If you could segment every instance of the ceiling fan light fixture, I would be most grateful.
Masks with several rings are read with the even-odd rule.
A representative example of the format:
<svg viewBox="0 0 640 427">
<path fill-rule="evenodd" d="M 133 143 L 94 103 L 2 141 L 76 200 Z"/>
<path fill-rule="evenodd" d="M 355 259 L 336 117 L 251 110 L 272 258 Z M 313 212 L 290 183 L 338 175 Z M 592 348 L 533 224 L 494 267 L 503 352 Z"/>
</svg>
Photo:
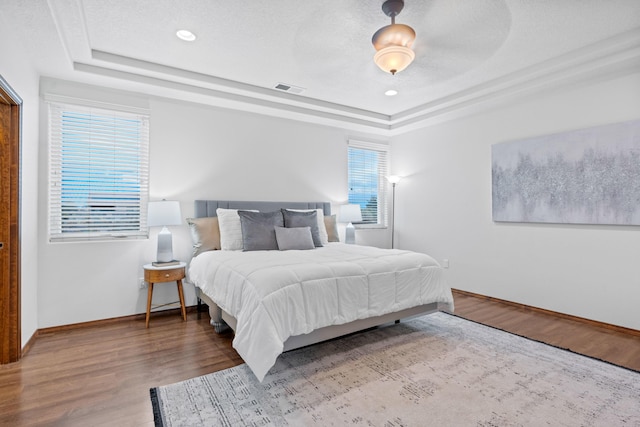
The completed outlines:
<svg viewBox="0 0 640 427">
<path fill-rule="evenodd" d="M 384 71 L 394 75 L 408 67 L 415 58 L 415 53 L 410 48 L 402 46 L 389 46 L 378 51 L 374 57 L 374 61 L 378 67 Z"/>
<path fill-rule="evenodd" d="M 395 18 L 400 12 L 404 6 L 404 0 L 387 0 L 382 4 L 382 9 L 385 14 L 391 18 L 391 24 L 383 27 L 376 31 L 372 38 L 372 43 L 377 51 L 374 57 L 374 61 L 380 69 L 393 75 L 405 69 L 415 58 L 415 54 L 411 48 L 416 36 L 415 31 L 408 25 L 395 23 Z"/>
<path fill-rule="evenodd" d="M 403 24 L 391 24 L 381 28 L 372 36 L 372 42 L 376 50 L 392 45 L 399 46 L 411 47 L 416 36 L 415 32 L 410 26 Z"/>
</svg>

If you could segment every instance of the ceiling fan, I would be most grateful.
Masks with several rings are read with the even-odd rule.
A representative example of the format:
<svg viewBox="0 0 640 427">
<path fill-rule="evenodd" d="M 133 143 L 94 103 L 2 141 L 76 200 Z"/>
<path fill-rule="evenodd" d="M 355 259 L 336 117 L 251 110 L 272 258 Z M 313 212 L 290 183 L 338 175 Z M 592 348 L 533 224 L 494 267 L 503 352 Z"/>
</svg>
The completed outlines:
<svg viewBox="0 0 640 427">
<path fill-rule="evenodd" d="M 391 24 L 383 27 L 376 31 L 372 38 L 372 43 L 377 51 L 374 57 L 374 61 L 380 69 L 393 75 L 405 69 L 415 59 L 415 54 L 411 47 L 416 36 L 415 31 L 409 25 L 395 23 L 395 18 L 402 10 L 404 6 L 404 0 L 387 0 L 382 4 L 382 9 L 385 14 L 391 18 Z"/>
</svg>

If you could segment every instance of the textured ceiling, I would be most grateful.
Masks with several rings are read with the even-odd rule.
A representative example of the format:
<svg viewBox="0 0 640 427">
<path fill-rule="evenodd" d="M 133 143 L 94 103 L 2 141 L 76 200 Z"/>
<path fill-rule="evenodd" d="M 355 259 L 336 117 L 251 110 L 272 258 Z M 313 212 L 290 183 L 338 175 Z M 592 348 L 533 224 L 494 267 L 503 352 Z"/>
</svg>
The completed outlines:
<svg viewBox="0 0 640 427">
<path fill-rule="evenodd" d="M 474 101 L 538 86 L 545 83 L 612 66 L 637 67 L 640 54 L 640 0 L 408 0 L 396 21 L 413 27 L 418 35 L 414 44 L 416 60 L 404 71 L 394 76 L 381 72 L 373 62 L 372 33 L 391 21 L 381 12 L 382 1 L 215 0 L 0 0 L 0 19 L 23 44 L 42 75 L 215 104 L 225 101 L 237 108 L 247 105 L 268 110 L 390 131 L 465 106 Z M 175 30 L 187 28 L 199 37 L 191 44 L 175 38 Z M 299 96 L 272 89 L 278 82 L 305 88 Z M 383 94 L 388 89 L 397 89 L 398 95 L 390 98 Z"/>
</svg>

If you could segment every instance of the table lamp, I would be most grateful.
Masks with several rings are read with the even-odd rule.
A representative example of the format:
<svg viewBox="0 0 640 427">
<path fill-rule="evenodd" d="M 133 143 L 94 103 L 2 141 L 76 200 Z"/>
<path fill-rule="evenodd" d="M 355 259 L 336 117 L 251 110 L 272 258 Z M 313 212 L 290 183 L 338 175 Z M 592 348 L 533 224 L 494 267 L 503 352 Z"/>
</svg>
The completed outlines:
<svg viewBox="0 0 640 427">
<path fill-rule="evenodd" d="M 339 211 L 339 216 L 340 222 L 348 223 L 345 234 L 345 244 L 355 244 L 355 227 L 353 226 L 353 222 L 362 222 L 361 206 L 357 204 L 347 204 L 345 205 L 341 205 Z"/>
<path fill-rule="evenodd" d="M 158 233 L 157 240 L 157 262 L 161 263 L 173 261 L 172 240 L 172 235 L 166 226 L 176 225 L 180 225 L 182 221 L 181 218 L 180 206 L 178 201 L 171 201 L 163 200 L 148 203 L 148 215 L 147 219 L 149 227 L 158 226 L 163 226 L 162 230 Z"/>
</svg>

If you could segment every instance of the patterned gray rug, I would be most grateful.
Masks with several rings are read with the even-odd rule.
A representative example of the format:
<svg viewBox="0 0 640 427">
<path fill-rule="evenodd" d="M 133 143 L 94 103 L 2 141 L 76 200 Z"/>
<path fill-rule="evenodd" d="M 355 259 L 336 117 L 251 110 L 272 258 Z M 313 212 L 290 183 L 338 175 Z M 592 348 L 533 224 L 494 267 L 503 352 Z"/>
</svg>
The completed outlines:
<svg viewBox="0 0 640 427">
<path fill-rule="evenodd" d="M 368 331 L 283 354 L 261 385 L 244 365 L 174 384 L 150 389 L 156 426 L 320 426 L 343 425 L 382 426 L 640 426 L 640 373 L 615 366 L 520 337 L 443 313 L 435 313 L 401 324 Z"/>
</svg>

